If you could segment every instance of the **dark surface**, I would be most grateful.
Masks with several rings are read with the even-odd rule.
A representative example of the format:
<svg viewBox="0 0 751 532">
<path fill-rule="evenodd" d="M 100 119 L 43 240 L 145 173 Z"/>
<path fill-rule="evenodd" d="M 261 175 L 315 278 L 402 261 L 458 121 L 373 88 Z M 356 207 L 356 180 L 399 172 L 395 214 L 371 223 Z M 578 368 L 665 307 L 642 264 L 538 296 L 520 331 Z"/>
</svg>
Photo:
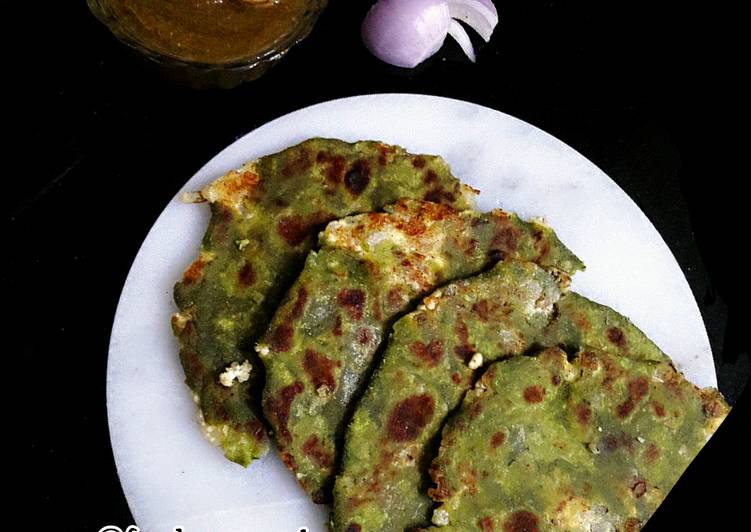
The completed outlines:
<svg viewBox="0 0 751 532">
<path fill-rule="evenodd" d="M 34 504 L 36 523 L 46 520 L 58 530 L 97 531 L 107 523 L 124 527 L 132 522 L 112 461 L 106 422 L 105 375 L 109 333 L 121 288 L 140 243 L 169 199 L 198 168 L 237 137 L 291 110 L 337 97 L 378 92 L 427 93 L 468 100 L 509 113 L 542 128 L 581 152 L 611 176 L 639 205 L 661 233 L 685 273 L 704 317 L 715 357 L 720 389 L 731 404 L 737 403 L 751 372 L 744 300 L 747 277 L 742 251 L 748 242 L 738 181 L 745 181 L 743 136 L 734 133 L 740 107 L 734 15 L 681 6 L 658 13 L 651 7 L 622 7 L 534 1 L 498 3 L 502 22 L 490 45 L 480 47 L 477 65 L 469 64 L 452 43 L 416 71 L 403 72 L 377 62 L 360 45 L 358 31 L 368 3 L 334 0 L 311 36 L 262 79 L 234 90 L 194 92 L 164 83 L 113 39 L 80 2 L 48 3 L 41 9 L 28 2 L 23 20 L 34 21 L 34 40 L 43 46 L 44 60 L 31 51 L 12 88 L 20 94 L 5 103 L 24 118 L 14 129 L 9 159 L 20 168 L 4 179 L 10 205 L 5 218 L 10 253 L 1 277 L 13 311 L 9 325 L 15 362 L 6 374 L 12 385 L 11 420 L 22 411 L 21 449 L 26 461 L 18 484 L 26 500 Z M 749 407 L 740 403 L 649 524 L 647 530 L 677 529 L 678 523 L 714 530 L 722 523 L 747 522 L 734 476 L 748 479 L 748 448 L 739 431 Z"/>
</svg>

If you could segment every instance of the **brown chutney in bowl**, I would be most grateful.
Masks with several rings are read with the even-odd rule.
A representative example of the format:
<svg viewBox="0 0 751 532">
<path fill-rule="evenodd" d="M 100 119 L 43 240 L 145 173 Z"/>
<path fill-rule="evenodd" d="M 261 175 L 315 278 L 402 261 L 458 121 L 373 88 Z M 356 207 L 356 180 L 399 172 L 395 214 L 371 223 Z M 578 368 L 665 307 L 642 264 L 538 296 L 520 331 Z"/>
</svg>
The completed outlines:
<svg viewBox="0 0 751 532">
<path fill-rule="evenodd" d="M 91 10 L 120 40 L 176 74 L 183 73 L 187 83 L 196 86 L 234 86 L 241 82 L 258 77 L 286 53 L 288 49 L 308 35 L 327 0 L 87 0 Z"/>
</svg>

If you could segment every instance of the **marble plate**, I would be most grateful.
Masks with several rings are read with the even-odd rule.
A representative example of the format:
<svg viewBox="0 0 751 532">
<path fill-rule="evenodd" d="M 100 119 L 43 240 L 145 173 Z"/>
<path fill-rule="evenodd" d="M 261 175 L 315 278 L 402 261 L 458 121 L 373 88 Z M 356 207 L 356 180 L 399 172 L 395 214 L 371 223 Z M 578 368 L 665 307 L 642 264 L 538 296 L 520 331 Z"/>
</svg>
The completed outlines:
<svg viewBox="0 0 751 532">
<path fill-rule="evenodd" d="M 209 215 L 206 207 L 180 203 L 179 193 L 195 190 L 244 161 L 272 153 L 315 135 L 349 140 L 376 139 L 404 146 L 411 151 L 441 154 L 458 177 L 482 191 L 478 204 L 483 210 L 501 206 L 525 217 L 543 216 L 565 242 L 587 264 L 587 271 L 575 277 L 572 288 L 627 315 L 669 354 L 689 379 L 701 386 L 717 386 L 713 360 L 705 328 L 686 279 L 664 241 L 635 203 L 604 173 L 572 148 L 533 126 L 497 111 L 465 102 L 431 96 L 388 94 L 341 99 L 305 108 L 268 123 L 233 143 L 210 161 L 170 201 L 150 231 L 133 263 L 122 293 L 112 330 L 107 377 L 107 403 L 113 451 L 123 489 L 137 524 L 147 532 L 168 532 L 181 525 L 186 532 L 213 531 L 323 531 L 328 509 L 311 504 L 274 452 L 245 469 L 224 459 L 220 451 L 205 441 L 196 423 L 196 412 L 178 362 L 177 347 L 168 322 L 173 311 L 172 285 L 195 256 Z"/>
</svg>

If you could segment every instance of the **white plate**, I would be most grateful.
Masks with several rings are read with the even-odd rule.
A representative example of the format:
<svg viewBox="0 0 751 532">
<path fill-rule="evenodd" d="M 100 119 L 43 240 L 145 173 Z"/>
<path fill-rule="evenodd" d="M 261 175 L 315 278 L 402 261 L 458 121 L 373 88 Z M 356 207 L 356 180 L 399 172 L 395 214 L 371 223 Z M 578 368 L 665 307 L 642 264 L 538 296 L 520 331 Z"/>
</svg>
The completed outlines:
<svg viewBox="0 0 751 532">
<path fill-rule="evenodd" d="M 572 288 L 627 315 L 669 355 L 690 380 L 701 386 L 716 386 L 713 359 L 702 319 L 685 277 L 660 235 L 632 200 L 597 167 L 567 145 L 531 125 L 500 112 L 469 103 L 430 96 L 389 94 L 364 96 L 323 103 L 286 115 L 248 134 L 221 152 L 187 182 L 182 191 L 193 191 L 245 161 L 278 151 L 314 135 L 347 140 L 376 139 L 406 147 L 410 151 L 443 155 L 457 177 L 482 191 L 478 204 L 483 209 L 502 207 L 526 217 L 543 216 L 563 240 L 587 265 L 587 271 L 575 277 Z M 138 526 L 148 532 L 167 532 L 180 525 L 186 532 L 247 531 L 295 531 L 304 526 L 312 532 L 323 531 L 327 508 L 312 504 L 273 452 L 247 469 L 225 460 L 220 452 L 203 438 L 196 423 L 196 412 L 178 362 L 177 345 L 170 330 L 169 317 L 173 313 L 172 286 L 196 255 L 209 216 L 207 207 L 182 204 L 176 194 L 155 223 L 137 255 L 122 292 L 112 332 L 107 377 L 107 403 L 113 451 L 124 492 Z"/>
</svg>

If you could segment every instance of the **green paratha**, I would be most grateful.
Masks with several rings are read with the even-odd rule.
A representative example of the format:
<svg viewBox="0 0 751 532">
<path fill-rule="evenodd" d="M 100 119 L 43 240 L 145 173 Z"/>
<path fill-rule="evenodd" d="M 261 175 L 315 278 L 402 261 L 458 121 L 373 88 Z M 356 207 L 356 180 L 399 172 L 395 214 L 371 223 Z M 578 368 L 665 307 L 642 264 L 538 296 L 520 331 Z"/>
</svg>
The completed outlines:
<svg viewBox="0 0 751 532">
<path fill-rule="evenodd" d="M 701 390 L 686 381 L 670 363 L 627 359 L 587 347 L 571 363 L 559 348 L 551 348 L 535 357 L 517 357 L 492 364 L 464 399 L 459 412 L 443 430 L 439 453 L 430 470 L 437 487 L 429 492 L 442 505 L 433 512 L 433 522 L 443 530 L 566 531 L 639 531 L 726 415 L 729 409 L 716 389 Z"/>
<path fill-rule="evenodd" d="M 333 527 L 334 531 L 358 530 L 401 530 L 430 524 L 432 502 L 427 495 L 428 481 L 426 471 L 434 449 L 435 440 L 446 417 L 459 403 L 483 364 L 505 357 L 523 354 L 540 345 L 599 345 L 606 354 L 643 360 L 666 361 L 667 357 L 635 326 L 614 311 L 573 293 L 562 294 L 554 276 L 532 263 L 501 261 L 489 272 L 449 285 L 425 299 L 421 308 L 397 321 L 382 360 L 354 414 L 346 434 L 342 467 L 334 488 Z M 429 359 L 419 356 L 424 348 L 433 354 Z"/>
<path fill-rule="evenodd" d="M 272 319 L 270 326 L 257 348 L 266 370 L 263 407 L 266 417 L 274 429 L 274 437 L 284 461 L 316 502 L 323 502 L 332 481 L 342 434 L 348 414 L 370 369 L 375 354 L 394 317 L 408 309 L 413 302 L 439 285 L 454 279 L 478 273 L 502 257 L 536 262 L 557 271 L 563 277 L 583 269 L 583 265 L 558 239 L 551 229 L 539 224 L 524 222 L 514 215 L 499 210 L 488 213 L 457 210 L 449 206 L 419 201 L 403 201 L 381 212 L 358 215 L 330 223 L 321 236 L 321 248 L 308 256 L 303 270 Z M 432 344 L 425 344 L 418 355 L 429 362 L 436 354 Z"/>
<path fill-rule="evenodd" d="M 244 465 L 266 452 L 268 440 L 264 427 L 255 414 L 253 404 L 260 402 L 262 367 L 252 351 L 253 344 L 265 329 L 274 308 L 301 267 L 319 229 L 329 221 L 354 213 L 376 210 L 401 198 L 423 199 L 448 204 L 461 209 L 470 208 L 472 191 L 452 176 L 446 163 L 439 157 L 407 154 L 403 149 L 378 142 L 361 142 L 350 144 L 338 140 L 311 139 L 281 152 L 261 158 L 223 176 L 196 195 L 193 200 L 210 202 L 211 217 L 198 258 L 186 271 L 175 287 L 174 298 L 179 311 L 172 319 L 173 329 L 179 341 L 181 362 L 190 387 L 201 410 L 204 429 L 210 439 L 221 446 L 229 459 Z"/>
</svg>

